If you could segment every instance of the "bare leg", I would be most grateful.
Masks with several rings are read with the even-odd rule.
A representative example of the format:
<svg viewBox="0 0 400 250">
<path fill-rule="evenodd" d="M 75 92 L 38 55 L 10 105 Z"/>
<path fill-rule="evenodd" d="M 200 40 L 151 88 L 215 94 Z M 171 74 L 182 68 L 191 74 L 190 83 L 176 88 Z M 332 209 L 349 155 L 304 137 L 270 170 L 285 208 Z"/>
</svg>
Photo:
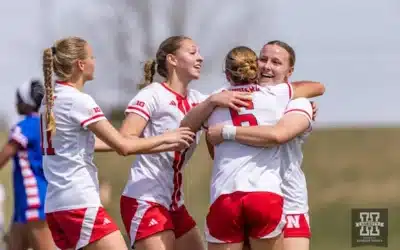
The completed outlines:
<svg viewBox="0 0 400 250">
<path fill-rule="evenodd" d="M 108 250 L 113 249 L 124 250 L 128 250 L 124 240 L 120 231 L 116 231 L 112 233 L 111 233 L 100 239 L 96 241 L 91 243 L 85 247 L 83 248 L 86 250 Z"/>
<path fill-rule="evenodd" d="M 140 240 L 135 243 L 135 250 L 174 250 L 175 248 L 175 239 L 174 232 L 171 230 L 167 230 L 150 236 L 144 239 Z"/>
<path fill-rule="evenodd" d="M 32 221 L 27 223 L 27 226 L 29 230 L 30 242 L 34 250 L 53 250 L 55 249 L 55 245 L 50 231 L 47 225 L 46 221 Z"/>
<path fill-rule="evenodd" d="M 188 249 L 195 250 L 204 250 L 205 248 L 199 229 L 195 227 L 188 232 L 177 239 L 176 238 L 176 243 L 175 250 L 184 250 Z"/>
</svg>

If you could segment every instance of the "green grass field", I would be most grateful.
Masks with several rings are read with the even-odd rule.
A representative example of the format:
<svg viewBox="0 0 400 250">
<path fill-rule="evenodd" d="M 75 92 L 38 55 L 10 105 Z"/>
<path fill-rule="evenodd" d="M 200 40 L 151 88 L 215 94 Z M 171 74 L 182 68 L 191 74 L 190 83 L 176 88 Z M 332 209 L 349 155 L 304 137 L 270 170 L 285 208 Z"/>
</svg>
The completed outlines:
<svg viewBox="0 0 400 250">
<path fill-rule="evenodd" d="M 389 208 L 389 249 L 400 249 L 400 216 L 400 159 L 398 146 L 400 141 L 400 129 L 381 129 L 360 129 L 318 130 L 313 132 L 305 146 L 305 161 L 303 165 L 308 179 L 310 203 L 311 224 L 313 233 L 311 249 L 316 250 L 344 250 L 351 249 L 350 244 L 351 237 L 350 230 L 350 208 Z M 202 142 L 185 172 L 185 196 L 187 207 L 202 229 L 208 206 L 208 192 L 210 171 L 212 163 L 208 156 L 204 142 Z M 109 180 L 113 187 L 113 195 L 111 205 L 106 207 L 122 228 L 119 212 L 119 198 L 127 177 L 130 166 L 134 157 L 123 158 L 113 153 L 96 154 L 96 162 L 99 168 L 100 180 Z M 10 177 L 11 168 L 7 167 L 0 174 L 0 179 L 7 189 L 6 218 L 10 219 L 12 208 L 12 199 Z M 375 247 L 362 247 L 366 250 L 379 249 Z M 3 134 L 1 143 L 6 139 Z"/>
</svg>

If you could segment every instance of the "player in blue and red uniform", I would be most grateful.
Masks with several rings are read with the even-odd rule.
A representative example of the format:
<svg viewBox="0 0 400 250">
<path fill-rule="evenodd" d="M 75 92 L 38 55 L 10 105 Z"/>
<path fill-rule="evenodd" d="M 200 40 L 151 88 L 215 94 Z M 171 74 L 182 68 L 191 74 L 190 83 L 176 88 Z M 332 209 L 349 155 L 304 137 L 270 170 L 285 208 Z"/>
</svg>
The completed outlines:
<svg viewBox="0 0 400 250">
<path fill-rule="evenodd" d="M 10 132 L 8 141 L 3 147 L 0 153 L 0 168 L 4 166 L 13 157 L 14 214 L 13 221 L 10 229 L 9 242 L 9 248 L 14 250 L 19 249 L 24 250 L 30 248 L 37 249 L 54 250 L 54 244 L 45 219 L 44 204 L 47 182 L 44 176 L 42 165 L 42 156 L 40 126 L 40 118 L 37 113 L 44 95 L 44 89 L 40 81 L 33 80 L 18 87 L 16 95 L 17 102 L 16 103 L 18 113 L 25 117 L 13 127 Z"/>
</svg>

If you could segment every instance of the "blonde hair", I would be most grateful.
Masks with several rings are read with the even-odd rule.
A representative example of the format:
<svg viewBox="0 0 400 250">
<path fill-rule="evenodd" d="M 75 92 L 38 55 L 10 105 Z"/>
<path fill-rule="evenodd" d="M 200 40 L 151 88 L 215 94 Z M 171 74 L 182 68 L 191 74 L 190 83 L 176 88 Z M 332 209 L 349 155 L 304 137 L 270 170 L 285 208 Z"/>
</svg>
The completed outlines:
<svg viewBox="0 0 400 250">
<path fill-rule="evenodd" d="M 181 47 L 181 41 L 191 38 L 184 36 L 171 36 L 163 41 L 160 45 L 156 53 L 156 59 L 147 60 L 144 66 L 144 78 L 143 82 L 139 85 L 139 89 L 145 87 L 153 82 L 153 78 L 156 72 L 162 77 L 167 78 L 168 74 L 167 64 L 167 60 L 166 58 L 168 54 L 175 54 L 177 50 Z"/>
<path fill-rule="evenodd" d="M 258 75 L 257 54 L 253 50 L 245 46 L 239 46 L 232 49 L 227 55 L 225 61 L 225 72 L 230 76 L 231 80 L 235 83 L 254 83 L 257 81 Z"/>
<path fill-rule="evenodd" d="M 53 47 L 45 49 L 43 53 L 43 69 L 46 103 L 46 109 L 47 131 L 55 132 L 55 120 L 52 108 L 54 103 L 52 79 L 53 71 L 60 81 L 69 81 L 72 76 L 74 68 L 74 63 L 78 60 L 83 60 L 87 58 L 87 54 L 86 47 L 87 43 L 84 39 L 77 37 L 70 37 L 56 41 Z"/>
</svg>

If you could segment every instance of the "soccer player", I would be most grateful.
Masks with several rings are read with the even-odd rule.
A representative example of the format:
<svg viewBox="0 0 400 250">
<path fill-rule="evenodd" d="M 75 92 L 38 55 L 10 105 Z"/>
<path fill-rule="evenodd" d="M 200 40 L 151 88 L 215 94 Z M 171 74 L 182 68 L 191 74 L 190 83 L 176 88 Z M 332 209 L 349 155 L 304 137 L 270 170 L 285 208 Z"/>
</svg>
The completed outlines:
<svg viewBox="0 0 400 250">
<path fill-rule="evenodd" d="M 54 46 L 44 50 L 43 57 L 43 69 L 45 84 L 45 101 L 40 109 L 43 152 L 43 166 L 48 185 L 45 203 L 46 219 L 57 247 L 61 249 L 127 249 L 126 245 L 121 234 L 116 225 L 104 209 L 100 200 L 97 169 L 93 162 L 93 152 L 114 150 L 123 155 L 135 154 L 165 144 L 172 144 L 184 148 L 188 147 L 193 140 L 193 133 L 184 128 L 166 132 L 160 135 L 148 138 L 125 138 L 112 126 L 91 96 L 83 92 L 83 88 L 86 83 L 94 79 L 95 61 L 92 49 L 89 43 L 80 37 L 69 37 L 55 42 Z M 57 78 L 56 83 L 52 82 L 53 72 Z"/>
<path fill-rule="evenodd" d="M 131 170 L 129 178 L 121 198 L 121 214 L 126 230 L 130 237 L 132 247 L 136 249 L 157 250 L 161 249 L 172 250 L 199 250 L 204 249 L 203 242 L 195 222 L 184 206 L 183 193 L 183 182 L 182 171 L 190 158 L 198 142 L 199 134 L 196 135 L 196 142 L 186 149 L 172 144 L 152 148 L 137 156 Z M 141 136 L 145 137 L 155 136 L 169 130 L 178 128 L 185 115 L 194 107 L 205 100 L 209 103 L 238 110 L 240 106 L 247 104 L 243 101 L 248 99 L 248 94 L 228 91 L 207 97 L 189 87 L 190 82 L 199 78 L 203 60 L 198 47 L 192 39 L 182 36 L 172 36 L 163 41 L 158 48 L 155 60 L 148 61 L 145 65 L 145 86 L 131 101 L 126 110 L 126 116 L 120 131 L 127 136 Z M 165 79 L 164 83 L 153 82 L 153 76 L 156 72 Z"/>
<path fill-rule="evenodd" d="M 312 115 L 310 103 L 305 98 L 291 101 L 282 116 L 283 116 L 276 126 L 272 127 L 265 126 L 239 127 L 234 128 L 235 134 L 231 139 L 244 144 L 263 147 L 267 146 L 272 142 L 281 144 L 282 174 L 283 181 L 281 186 L 284 198 L 284 211 L 286 215 L 287 223 L 284 230 L 284 250 L 308 250 L 311 234 L 308 211 L 308 200 L 306 179 L 301 167 L 303 158 L 302 145 L 305 139 L 311 132 L 311 125 L 310 120 Z M 259 84 L 263 86 L 273 86 L 288 80 L 294 70 L 295 60 L 295 53 L 292 47 L 281 41 L 271 41 L 265 45 L 261 51 L 259 59 L 260 79 Z M 218 144 L 223 140 L 222 131 L 224 128 L 219 126 L 208 129 L 208 137 L 212 144 Z M 323 94 L 324 89 L 321 85 L 319 92 L 318 96 Z"/>
<path fill-rule="evenodd" d="M 36 80 L 32 80 L 26 82 L 18 87 L 16 94 L 16 103 L 18 114 L 23 115 L 23 119 L 12 128 L 7 142 L 0 153 L 0 167 L 4 167 L 10 158 L 13 158 L 14 214 L 12 223 L 8 239 L 8 245 L 10 249 L 19 249 L 23 250 L 27 249 L 31 246 L 35 249 L 45 249 L 54 250 L 54 244 L 45 219 L 44 205 L 47 182 L 43 173 L 40 133 L 40 122 L 38 112 L 44 93 L 44 89 L 42 83 Z"/>
</svg>

